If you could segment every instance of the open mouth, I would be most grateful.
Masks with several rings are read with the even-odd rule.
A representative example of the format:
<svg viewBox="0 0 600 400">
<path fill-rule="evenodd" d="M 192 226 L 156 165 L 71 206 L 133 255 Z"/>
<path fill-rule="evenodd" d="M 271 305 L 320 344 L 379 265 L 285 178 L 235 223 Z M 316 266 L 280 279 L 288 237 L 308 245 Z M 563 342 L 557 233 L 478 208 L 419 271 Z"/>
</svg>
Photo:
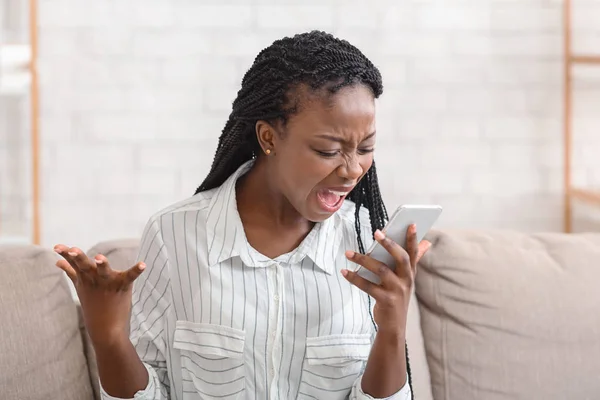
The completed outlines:
<svg viewBox="0 0 600 400">
<path fill-rule="evenodd" d="M 323 208 L 328 211 L 334 211 L 340 207 L 344 199 L 348 195 L 349 191 L 339 191 L 327 189 L 322 189 L 317 192 L 317 196 Z"/>
</svg>

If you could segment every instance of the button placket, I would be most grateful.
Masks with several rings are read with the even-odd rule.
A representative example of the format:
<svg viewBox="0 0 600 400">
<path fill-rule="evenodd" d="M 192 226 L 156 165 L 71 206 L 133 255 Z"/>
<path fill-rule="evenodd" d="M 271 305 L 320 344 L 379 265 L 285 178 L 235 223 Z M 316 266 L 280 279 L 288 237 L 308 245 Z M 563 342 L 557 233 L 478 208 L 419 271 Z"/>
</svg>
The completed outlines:
<svg viewBox="0 0 600 400">
<path fill-rule="evenodd" d="M 282 327 L 280 326 L 281 320 L 281 307 L 283 280 L 281 267 L 279 263 L 275 263 L 270 266 L 271 274 L 268 275 L 274 279 L 269 283 L 272 283 L 273 293 L 270 300 L 271 304 L 271 311 L 269 317 L 270 319 L 269 324 L 270 328 L 268 335 L 268 349 L 270 349 L 270 357 L 268 369 L 270 384 L 271 397 L 275 398 L 277 391 L 275 383 L 277 377 L 275 375 L 281 357 L 280 353 L 282 350 L 278 344 L 277 338 L 281 333 Z"/>
</svg>

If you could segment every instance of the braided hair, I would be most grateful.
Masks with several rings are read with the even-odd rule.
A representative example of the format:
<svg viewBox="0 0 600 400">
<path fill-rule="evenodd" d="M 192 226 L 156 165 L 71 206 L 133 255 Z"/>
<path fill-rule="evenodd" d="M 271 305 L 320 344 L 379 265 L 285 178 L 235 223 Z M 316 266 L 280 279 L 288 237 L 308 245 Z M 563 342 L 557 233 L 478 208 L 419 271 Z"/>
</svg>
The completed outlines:
<svg viewBox="0 0 600 400">
<path fill-rule="evenodd" d="M 314 92 L 323 90 L 331 95 L 344 87 L 362 83 L 370 88 L 376 99 L 383 93 L 382 77 L 379 71 L 363 53 L 348 42 L 321 31 L 312 31 L 277 40 L 257 54 L 252 66 L 243 77 L 241 87 L 232 105 L 232 111 L 219 139 L 217 150 L 209 174 L 197 189 L 195 194 L 220 186 L 244 163 L 256 157 L 261 152 L 255 129 L 257 121 L 278 122 L 285 125 L 289 117 L 298 111 L 299 99 L 293 94 L 300 85 L 306 85 Z M 364 254 L 365 250 L 361 235 L 360 210 L 362 206 L 368 209 L 372 233 L 383 228 L 389 218 L 379 189 L 375 162 L 349 195 L 348 199 L 355 203 L 355 226 L 360 253 Z M 408 350 L 406 346 L 406 361 L 409 383 L 412 387 Z M 373 325 L 377 328 L 371 312 L 371 299 L 369 295 L 369 311 Z"/>
</svg>

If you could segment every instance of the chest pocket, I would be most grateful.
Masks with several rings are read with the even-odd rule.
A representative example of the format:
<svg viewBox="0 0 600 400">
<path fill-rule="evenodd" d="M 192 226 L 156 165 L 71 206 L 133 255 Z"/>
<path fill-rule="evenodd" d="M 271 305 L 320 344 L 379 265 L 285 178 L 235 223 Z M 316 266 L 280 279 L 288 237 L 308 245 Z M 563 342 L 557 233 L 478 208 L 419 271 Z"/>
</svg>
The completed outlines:
<svg viewBox="0 0 600 400">
<path fill-rule="evenodd" d="M 179 350 L 181 359 L 184 399 L 198 399 L 208 397 L 215 397 L 231 399 L 242 399 L 244 395 L 245 381 L 244 352 L 245 332 L 225 326 L 185 321 L 177 321 L 175 330 L 173 348 Z"/>
<path fill-rule="evenodd" d="M 371 345 L 371 334 L 342 334 L 307 338 L 306 347 L 306 353 L 303 368 L 302 379 L 299 390 L 299 399 L 346 399 L 354 383 L 363 370 L 370 353 Z"/>
</svg>

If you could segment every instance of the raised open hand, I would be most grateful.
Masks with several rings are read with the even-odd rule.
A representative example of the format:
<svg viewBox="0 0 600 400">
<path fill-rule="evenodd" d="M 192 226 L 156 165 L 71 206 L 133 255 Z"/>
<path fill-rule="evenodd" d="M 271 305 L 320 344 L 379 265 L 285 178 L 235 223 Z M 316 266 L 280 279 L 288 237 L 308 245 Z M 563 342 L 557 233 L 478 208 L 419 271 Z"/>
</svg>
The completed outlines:
<svg viewBox="0 0 600 400">
<path fill-rule="evenodd" d="M 109 344 L 129 338 L 129 323 L 133 283 L 146 267 L 141 261 L 127 271 L 118 271 L 111 268 L 107 259 L 102 255 L 96 255 L 93 260 L 77 247 L 70 247 L 60 244 L 54 247 L 55 251 L 65 259 L 58 260 L 56 265 L 66 273 L 74 285 L 82 307 L 85 324 L 93 344 Z"/>
</svg>

